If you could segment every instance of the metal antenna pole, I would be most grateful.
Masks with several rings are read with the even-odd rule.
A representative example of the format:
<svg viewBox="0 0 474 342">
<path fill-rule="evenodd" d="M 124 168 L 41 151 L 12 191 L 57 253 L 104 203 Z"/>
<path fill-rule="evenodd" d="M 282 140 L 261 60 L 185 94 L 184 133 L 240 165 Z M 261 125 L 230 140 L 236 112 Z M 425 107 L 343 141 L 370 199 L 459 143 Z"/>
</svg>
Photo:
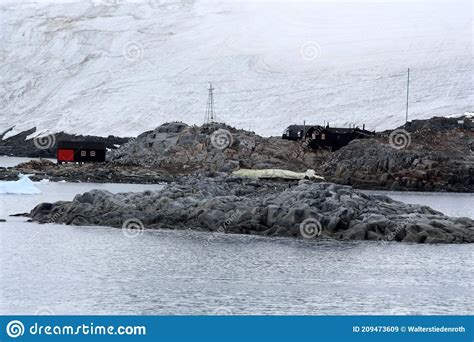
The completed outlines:
<svg viewBox="0 0 474 342">
<path fill-rule="evenodd" d="M 206 106 L 206 110 L 204 123 L 207 124 L 209 121 L 209 95 L 208 97 Z"/>
<path fill-rule="evenodd" d="M 214 104 L 214 98 L 213 93 L 214 87 L 213 89 L 212 84 L 210 84 L 210 89 L 209 87 L 211 102 L 211 122 L 215 122 L 216 117 L 215 119 Z"/>
<path fill-rule="evenodd" d="M 215 122 L 216 118 L 214 110 L 214 103 L 213 92 L 214 88 L 212 87 L 212 83 L 210 83 L 209 88 L 209 92 L 207 104 L 206 113 L 206 123 L 211 123 Z"/>
<path fill-rule="evenodd" d="M 408 117 L 409 99 L 409 90 L 410 74 L 410 70 L 408 67 L 407 76 L 407 88 L 406 105 L 406 124 L 408 121 Z"/>
</svg>

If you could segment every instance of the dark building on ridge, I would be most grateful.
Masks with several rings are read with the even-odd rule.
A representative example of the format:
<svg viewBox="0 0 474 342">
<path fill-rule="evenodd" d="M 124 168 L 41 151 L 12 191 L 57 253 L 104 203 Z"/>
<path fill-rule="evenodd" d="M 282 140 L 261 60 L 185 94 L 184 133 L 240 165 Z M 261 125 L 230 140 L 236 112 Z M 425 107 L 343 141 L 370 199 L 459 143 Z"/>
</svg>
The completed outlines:
<svg viewBox="0 0 474 342">
<path fill-rule="evenodd" d="M 283 133 L 282 138 L 284 139 L 291 140 L 295 141 L 303 139 L 309 127 L 313 127 L 312 126 L 298 125 L 291 125 L 287 127 Z"/>
<path fill-rule="evenodd" d="M 313 125 L 289 125 L 282 135 L 283 139 L 298 141 L 299 140 L 305 140 L 308 146 L 313 149 L 326 149 L 331 151 L 335 151 L 347 145 L 351 141 L 355 139 L 361 139 L 375 136 L 375 132 L 365 130 L 365 127 L 361 129 L 357 127 L 351 128 L 335 128 L 327 126 Z"/>
</svg>

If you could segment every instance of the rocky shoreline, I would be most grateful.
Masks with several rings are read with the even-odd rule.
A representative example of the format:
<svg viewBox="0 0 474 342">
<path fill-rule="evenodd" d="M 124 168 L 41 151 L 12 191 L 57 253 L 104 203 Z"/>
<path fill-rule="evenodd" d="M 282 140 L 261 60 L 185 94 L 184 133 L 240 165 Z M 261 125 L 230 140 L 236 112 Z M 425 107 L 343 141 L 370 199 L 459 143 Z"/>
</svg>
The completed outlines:
<svg viewBox="0 0 474 342">
<path fill-rule="evenodd" d="M 32 181 L 36 181 L 47 180 L 56 182 L 60 181 L 92 183 L 119 183 L 142 184 L 153 184 L 173 181 L 174 177 L 166 171 L 158 170 L 153 168 L 134 165 L 119 165 L 112 163 L 88 164 L 66 164 L 58 165 L 48 160 L 32 160 L 32 161 L 20 164 L 14 168 L 0 168 L 0 180 L 12 181 L 17 180 L 20 174 L 27 174 Z"/>
<path fill-rule="evenodd" d="M 367 195 L 350 187 L 324 182 L 319 183 L 307 180 L 293 181 L 261 180 L 231 177 L 221 173 L 211 173 L 201 177 L 185 177 L 178 181 L 167 184 L 162 190 L 137 193 L 113 194 L 107 191 L 95 190 L 78 195 L 71 202 L 41 203 L 30 212 L 31 220 L 43 223 L 61 223 L 73 225 L 96 225 L 118 227 L 130 231 L 143 228 L 188 229 L 218 233 L 251 234 L 256 235 L 298 237 L 313 239 L 324 237 L 340 240 L 360 240 L 393 241 L 420 243 L 474 243 L 474 221 L 468 218 L 452 218 L 425 206 L 405 204 L 380 195 Z"/>
</svg>

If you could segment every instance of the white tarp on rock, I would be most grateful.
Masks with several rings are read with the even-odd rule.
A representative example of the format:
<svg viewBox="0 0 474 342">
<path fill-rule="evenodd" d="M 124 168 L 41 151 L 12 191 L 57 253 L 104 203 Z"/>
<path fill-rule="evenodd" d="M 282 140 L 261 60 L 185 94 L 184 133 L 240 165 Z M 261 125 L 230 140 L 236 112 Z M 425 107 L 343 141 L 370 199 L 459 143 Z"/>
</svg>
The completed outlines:
<svg viewBox="0 0 474 342">
<path fill-rule="evenodd" d="M 324 180 L 324 178 L 320 176 L 316 175 L 314 170 L 310 169 L 305 172 L 295 172 L 287 170 L 277 169 L 264 169 L 260 170 L 248 169 L 239 169 L 241 170 L 234 171 L 233 175 L 241 177 L 264 178 L 271 178 L 294 179 L 315 179 Z"/>
<path fill-rule="evenodd" d="M 41 194 L 41 192 L 28 177 L 28 176 L 20 174 L 19 176 L 19 180 L 15 181 L 0 181 L 0 194 Z"/>
</svg>

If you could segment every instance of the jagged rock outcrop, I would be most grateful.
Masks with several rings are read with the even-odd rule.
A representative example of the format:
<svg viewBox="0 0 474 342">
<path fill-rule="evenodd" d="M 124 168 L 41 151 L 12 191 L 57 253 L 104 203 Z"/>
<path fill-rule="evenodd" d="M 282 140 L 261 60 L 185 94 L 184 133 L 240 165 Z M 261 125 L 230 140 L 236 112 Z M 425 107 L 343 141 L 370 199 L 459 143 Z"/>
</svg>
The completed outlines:
<svg viewBox="0 0 474 342">
<path fill-rule="evenodd" d="M 70 202 L 42 203 L 32 210 L 30 215 L 33 220 L 43 223 L 50 222 L 78 225 L 100 225 L 127 228 L 128 222 L 137 222 L 147 228 L 192 229 L 205 231 L 274 236 L 299 236 L 315 238 L 319 235 L 342 240 L 377 240 L 425 243 L 474 243 L 474 221 L 467 218 L 450 218 L 426 206 L 404 204 L 384 196 L 367 195 L 350 187 L 327 183 L 315 183 L 307 180 L 295 181 L 265 181 L 219 176 L 215 177 L 191 177 L 169 184 L 159 191 L 115 194 L 97 190 L 78 195 Z"/>
<path fill-rule="evenodd" d="M 174 174 L 184 174 L 196 171 L 218 171 L 229 172 L 240 168 L 259 169 L 279 168 L 294 171 L 306 171 L 310 165 L 316 165 L 316 154 L 309 151 L 304 151 L 299 144 L 276 137 L 265 138 L 248 131 L 240 130 L 221 124 L 216 123 L 200 126 L 191 126 L 181 123 L 166 123 L 152 131 L 146 132 L 109 154 L 109 160 L 115 163 L 132 163 L 159 168 Z"/>
<path fill-rule="evenodd" d="M 428 120 L 417 120 L 406 124 L 390 136 L 391 131 L 377 139 L 363 140 L 355 140 L 347 146 L 328 156 L 326 160 L 317 171 L 330 181 L 359 188 L 374 189 L 432 191 L 474 192 L 474 133 L 470 125 L 470 119 L 464 118 L 464 124 L 460 125 L 459 118 L 435 118 Z"/>
<path fill-rule="evenodd" d="M 472 130 L 474 129 L 474 123 L 472 119 L 472 115 L 464 115 L 457 117 L 450 117 L 436 116 L 431 118 L 427 120 L 413 120 L 408 122 L 399 128 L 401 128 L 411 133 L 436 132 L 443 132 L 455 130 L 461 128 L 461 129 Z"/>
</svg>

